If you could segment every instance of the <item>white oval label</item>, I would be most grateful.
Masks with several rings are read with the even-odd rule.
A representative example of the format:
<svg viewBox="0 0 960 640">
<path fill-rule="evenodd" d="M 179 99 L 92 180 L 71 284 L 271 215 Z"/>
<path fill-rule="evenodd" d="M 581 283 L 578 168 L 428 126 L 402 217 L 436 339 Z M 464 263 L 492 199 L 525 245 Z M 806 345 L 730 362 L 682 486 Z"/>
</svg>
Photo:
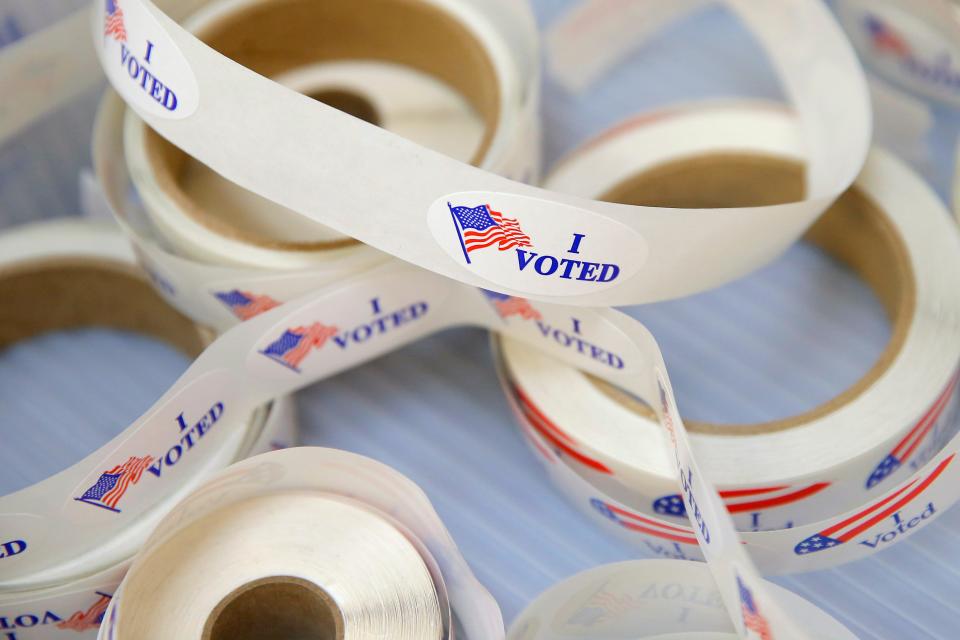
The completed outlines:
<svg viewBox="0 0 960 640">
<path fill-rule="evenodd" d="M 927 22 L 919 15 L 912 15 L 905 7 L 887 6 L 872 0 L 846 0 L 838 6 L 838 15 L 852 42 L 870 66 L 888 78 L 919 94 L 960 106 L 960 47 L 941 30 L 939 25 Z"/>
<path fill-rule="evenodd" d="M 199 103 L 199 93 L 197 83 L 189 64 L 171 38 L 139 0 L 99 0 L 99 28 L 102 45 L 100 49 L 101 62 L 110 82 L 127 103 L 146 114 L 163 118 L 178 119 L 187 117 L 195 111 Z"/>
<path fill-rule="evenodd" d="M 435 239 L 454 261 L 491 282 L 525 293 L 557 296 L 578 295 L 603 290 L 625 281 L 638 271 L 647 258 L 648 248 L 644 239 L 628 226 L 590 211 L 564 204 L 516 194 L 477 191 L 450 194 L 433 202 L 428 212 L 428 225 Z"/>
</svg>

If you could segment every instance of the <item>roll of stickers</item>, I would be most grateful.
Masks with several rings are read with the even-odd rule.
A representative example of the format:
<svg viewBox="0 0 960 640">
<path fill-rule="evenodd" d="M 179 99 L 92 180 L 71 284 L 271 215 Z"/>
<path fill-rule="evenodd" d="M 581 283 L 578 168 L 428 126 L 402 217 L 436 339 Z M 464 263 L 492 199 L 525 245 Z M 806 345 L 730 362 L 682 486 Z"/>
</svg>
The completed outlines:
<svg viewBox="0 0 960 640">
<path fill-rule="evenodd" d="M 272 10 L 264 0 L 230 1 L 211 3 L 189 19 L 188 27 L 217 50 L 295 90 L 411 140 L 443 152 L 453 158 L 524 179 L 536 178 L 538 151 L 535 92 L 528 92 L 526 104 L 504 105 L 511 117 L 491 125 L 468 100 L 469 60 L 450 59 L 447 74 L 436 77 L 409 63 L 410 51 L 395 52 L 398 62 L 391 61 L 391 51 L 382 54 L 377 29 L 394 29 L 387 15 L 379 25 L 369 21 L 359 26 L 351 12 L 315 6 L 299 17 L 306 23 L 322 21 L 325 30 L 357 32 L 317 46 L 315 29 L 291 34 L 280 21 L 264 28 L 263 12 Z M 313 278 L 314 286 L 384 261 L 387 256 L 232 184 L 162 139 L 130 110 L 125 121 L 125 155 L 131 175 L 152 224 L 179 255 L 203 262 L 288 270 L 323 267 Z M 536 78 L 518 78 L 516 70 L 502 62 L 496 71 L 497 84 L 480 88 L 507 96 L 517 92 L 517 84 L 529 85 Z M 523 143 L 491 149 L 485 140 L 496 136 L 496 126 L 506 121 L 519 121 L 517 132 Z M 497 43 L 478 30 L 471 35 L 495 62 L 501 60 Z M 407 46 L 417 48 L 421 45 L 412 41 Z"/>
<path fill-rule="evenodd" d="M 737 637 L 709 570 L 703 564 L 673 562 L 665 560 L 644 560 L 605 565 L 579 573 L 550 588 L 529 605 L 513 623 L 507 636 L 509 640 L 637 640 L 641 638 L 663 640 L 729 640 Z M 784 607 L 796 612 L 806 623 L 809 637 L 836 640 L 855 639 L 855 635 L 834 619 L 802 598 L 770 582 L 763 585 Z M 753 606 L 749 592 L 743 595 L 744 617 L 752 616 Z M 765 638 L 762 624 L 758 620 L 754 630 L 758 638 Z"/>
<path fill-rule="evenodd" d="M 165 16 L 148 0 L 99 4 L 94 37 L 104 69 L 117 91 L 150 126 L 179 149 L 246 190 L 391 255 L 463 282 L 539 299 L 594 305 L 640 302 L 674 297 L 715 286 L 760 265 L 782 251 L 850 184 L 862 165 L 869 140 L 869 111 L 864 80 L 855 56 L 828 12 L 816 2 L 794 0 L 775 9 L 740 0 L 727 2 L 763 43 L 799 114 L 808 172 L 809 199 L 772 207 L 672 210 L 600 203 L 531 187 L 445 157 L 300 95 L 245 68 L 265 71 L 247 51 L 231 52 L 237 61 L 222 57 Z M 366 9 L 378 20 L 344 20 L 346 26 L 314 41 L 318 47 L 359 47 L 375 39 L 379 55 L 451 81 L 471 79 L 461 90 L 487 124 L 482 155 L 500 156 L 502 147 L 525 143 L 522 113 L 528 108 L 537 61 L 530 16 L 515 3 L 462 0 L 444 3 L 380 0 Z M 256 25 L 265 32 L 292 25 L 314 34 L 317 26 L 356 14 L 351 3 L 324 3 L 322 8 L 304 0 L 287 0 L 256 12 Z M 671 248 L 683 243 L 698 254 L 703 268 L 694 269 Z M 755 241 L 734 254 L 722 249 L 748 232 Z M 462 61 L 468 67 L 451 70 L 450 60 Z M 384 28 L 402 20 L 408 30 Z M 410 38 L 413 27 L 431 36 Z"/>
<path fill-rule="evenodd" d="M 155 336 L 188 353 L 197 353 L 212 337 L 166 305 L 140 274 L 129 246 L 118 230 L 69 220 L 24 226 L 0 235 L 0 294 L 3 300 L 2 343 L 7 345 L 45 331 L 95 325 L 133 330 Z M 101 539 L 96 547 L 18 580 L 4 572 L 0 594 L 0 638 L 18 640 L 62 637 L 63 632 L 86 632 L 92 638 L 107 602 L 132 557 L 161 516 L 187 491 L 215 471 L 246 456 L 293 444 L 296 434 L 292 403 L 284 397 L 242 416 L 212 416 L 202 430 L 214 426 L 230 432 L 222 447 L 205 452 L 197 474 L 136 522 Z M 76 501 L 87 508 L 111 514 L 124 510 L 126 492 L 137 485 L 161 481 L 175 472 L 180 459 L 202 448 L 203 431 L 174 422 L 172 436 L 161 446 L 117 464 L 108 464 L 94 454 L 78 464 L 103 468 L 96 482 L 87 487 L 77 486 Z M 0 559 L 6 561 L 30 552 L 33 540 L 14 535 L 3 539 Z M 59 529 L 44 532 L 51 541 L 65 541 Z M 46 508 L 60 497 L 47 495 L 35 508 Z M 11 500 L 31 488 L 6 496 Z"/>
<path fill-rule="evenodd" d="M 180 503 L 157 528 L 135 561 L 107 613 L 99 637 L 105 640 L 201 637 L 206 640 L 279 637 L 364 639 L 368 638 L 429 639 L 503 637 L 503 622 L 494 600 L 475 579 L 425 495 L 408 479 L 376 461 L 343 451 L 315 448 L 299 448 L 258 456 L 228 468 Z"/>
<path fill-rule="evenodd" d="M 695 452 L 710 473 L 740 531 L 787 530 L 868 505 L 890 487 L 910 482 L 958 431 L 957 369 L 960 364 L 960 342 L 956 338 L 956 291 L 960 290 L 960 259 L 955 232 L 942 206 L 922 181 L 892 157 L 875 151 L 855 184 L 811 229 L 807 238 L 859 273 L 875 291 L 890 317 L 893 334 L 886 349 L 863 378 L 828 402 L 801 415 L 765 424 L 719 425 L 687 422 Z M 668 448 L 659 445 L 660 429 L 653 412 L 635 399 L 520 342 L 504 337 L 500 343 L 503 382 L 528 440 L 549 469 L 560 466 L 576 477 L 571 497 L 594 519 L 644 548 L 671 557 L 697 555 Z M 667 205 L 738 201 L 774 202 L 790 198 L 801 188 L 797 129 L 789 113 L 765 106 L 730 105 L 685 112 L 668 112 L 627 122 L 569 157 L 549 178 L 550 187 L 622 201 Z M 936 503 L 919 501 L 910 510 L 869 510 L 843 534 L 862 551 L 880 550 L 938 510 Z M 761 564 L 765 571 L 803 570 L 799 557 L 831 546 L 800 543 L 793 552 Z M 895 533 L 877 532 L 884 526 Z"/>
</svg>

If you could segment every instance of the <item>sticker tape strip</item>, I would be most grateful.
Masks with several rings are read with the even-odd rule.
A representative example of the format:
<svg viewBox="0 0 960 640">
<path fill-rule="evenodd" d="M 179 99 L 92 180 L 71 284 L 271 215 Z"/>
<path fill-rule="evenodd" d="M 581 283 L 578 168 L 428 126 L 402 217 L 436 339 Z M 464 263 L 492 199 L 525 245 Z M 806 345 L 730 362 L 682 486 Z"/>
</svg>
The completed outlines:
<svg viewBox="0 0 960 640">
<path fill-rule="evenodd" d="M 45 331 L 91 325 L 122 328 L 154 335 L 190 354 L 197 354 L 212 337 L 163 303 L 137 269 L 134 256 L 122 235 L 114 228 L 64 221 L 25 226 L 0 235 L 0 294 L 4 298 L 1 343 L 9 344 Z M 4 587 L 0 594 L 0 630 L 12 638 L 41 638 L 60 629 L 80 630 L 58 624 L 72 616 L 80 600 L 89 600 L 94 590 L 111 593 L 123 569 L 158 519 L 178 498 L 212 472 L 246 456 L 294 444 L 296 428 L 291 401 L 282 398 L 251 411 L 247 417 L 224 417 L 222 427 L 230 433 L 220 446 L 204 453 L 194 475 L 129 527 L 111 530 L 96 546 L 20 580 L 9 580 L 4 572 Z M 177 421 L 164 430 L 166 437 L 145 456 L 135 456 L 118 464 L 108 463 L 92 454 L 84 462 L 103 471 L 94 485 L 78 488 L 76 497 L 88 508 L 111 514 L 124 510 L 123 495 L 138 484 L 159 480 L 174 471 L 180 458 L 201 444 L 196 434 L 182 433 Z M 40 538 L 14 535 L 3 541 L 3 561 L 31 552 L 31 545 Z M 60 529 L 41 532 L 48 543 L 63 543 Z M 34 508 L 59 503 L 61 496 L 47 496 Z"/>
<path fill-rule="evenodd" d="M 801 415 L 761 425 L 712 425 L 687 422 L 699 457 L 708 467 L 740 529 L 781 529 L 812 522 L 864 503 L 922 467 L 956 431 L 956 391 L 960 346 L 938 308 L 960 288 L 960 256 L 952 252 L 956 241 L 942 207 L 916 176 L 892 158 L 876 153 L 854 185 L 812 228 L 807 238 L 861 274 L 885 306 L 892 325 L 891 343 L 861 380 L 834 399 Z M 766 106 L 709 107 L 691 113 L 671 112 L 626 123 L 563 162 L 550 179 L 553 187 L 630 202 L 691 203 L 729 200 L 774 201 L 790 198 L 800 187 L 799 145 L 791 115 Z M 505 339 L 501 345 L 508 386 L 525 422 L 582 477 L 630 512 L 683 524 L 687 522 L 667 450 L 658 446 L 660 429 L 649 410 L 627 396 L 520 343 Z M 609 517 L 609 512 L 593 509 L 595 518 Z"/>
<path fill-rule="evenodd" d="M 181 502 L 157 528 L 135 561 L 107 613 L 99 637 L 105 640 L 199 637 L 209 640 L 263 637 L 294 637 L 443 639 L 463 636 L 454 629 L 466 629 L 468 638 L 502 638 L 503 622 L 495 601 L 475 579 L 422 490 L 398 472 L 365 457 L 337 450 L 303 447 L 261 455 L 228 468 Z"/>
<path fill-rule="evenodd" d="M 578 304 L 609 304 L 648 301 L 698 291 L 736 277 L 780 253 L 851 183 L 862 164 L 869 140 L 870 122 L 865 80 L 853 53 L 827 11 L 819 3 L 793 0 L 775 9 L 739 0 L 728 2 L 765 46 L 799 113 L 808 163 L 809 199 L 774 207 L 732 208 L 719 211 L 659 209 L 600 203 L 531 187 L 456 162 L 295 93 L 244 68 L 254 62 L 224 45 L 241 64 L 222 57 L 158 11 L 148 0 L 124 0 L 121 15 L 100 5 L 94 33 L 104 69 L 115 87 L 151 127 L 182 150 L 244 188 L 387 253 L 457 280 L 541 299 L 560 299 Z M 469 23 L 503 45 L 485 52 L 463 28 L 458 38 L 443 38 L 444 56 L 429 55 L 433 38 L 420 39 L 425 49 L 418 55 L 407 37 L 391 29 L 377 30 L 378 45 L 442 77 L 437 61 L 456 57 L 475 60 L 481 66 L 470 87 L 497 84 L 490 69 L 515 68 L 517 77 L 536 77 L 529 69 L 535 60 L 527 17 L 515 3 L 461 1 L 450 5 Z M 287 0 L 256 15 L 263 30 L 289 22 L 308 28 L 347 5 Z M 434 3 L 382 1 L 370 15 L 403 15 L 405 25 L 456 27 Z M 491 105 L 476 104 L 494 123 L 509 113 L 500 105 L 515 104 L 526 95 L 520 89 Z M 694 269 L 672 249 L 682 243 L 698 253 L 703 268 Z M 492 151 L 510 139 L 516 124 L 498 126 L 490 142 Z M 747 232 L 757 240 L 734 254 L 720 249 Z M 488 58 L 502 49 L 502 65 Z M 373 174 L 384 188 L 371 188 Z"/>
</svg>

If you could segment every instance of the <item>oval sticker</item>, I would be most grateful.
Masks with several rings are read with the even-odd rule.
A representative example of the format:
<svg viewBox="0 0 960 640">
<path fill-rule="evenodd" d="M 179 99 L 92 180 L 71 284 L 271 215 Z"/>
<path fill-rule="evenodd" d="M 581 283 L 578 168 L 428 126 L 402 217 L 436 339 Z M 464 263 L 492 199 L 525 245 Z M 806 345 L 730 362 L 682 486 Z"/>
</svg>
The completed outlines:
<svg viewBox="0 0 960 640">
<path fill-rule="evenodd" d="M 146 114 L 162 118 L 179 119 L 187 117 L 195 111 L 199 103 L 197 82 L 187 61 L 171 38 L 139 0 L 99 0 L 100 33 L 102 44 L 100 51 L 101 61 L 110 82 L 127 103 Z"/>
<path fill-rule="evenodd" d="M 885 77 L 918 94 L 955 105 L 960 105 L 960 43 L 955 42 L 937 25 L 909 12 L 905 3 L 903 7 L 878 3 L 874 0 L 845 0 L 837 7 L 838 15 L 853 44 L 869 65 Z"/>
<path fill-rule="evenodd" d="M 428 225 L 435 239 L 451 258 L 465 268 L 497 284 L 525 293 L 556 296 L 579 295 L 609 288 L 629 279 L 644 263 L 648 254 L 647 243 L 636 231 L 621 223 L 590 211 L 564 204 L 516 194 L 475 191 L 450 194 L 433 202 L 428 212 Z"/>
</svg>

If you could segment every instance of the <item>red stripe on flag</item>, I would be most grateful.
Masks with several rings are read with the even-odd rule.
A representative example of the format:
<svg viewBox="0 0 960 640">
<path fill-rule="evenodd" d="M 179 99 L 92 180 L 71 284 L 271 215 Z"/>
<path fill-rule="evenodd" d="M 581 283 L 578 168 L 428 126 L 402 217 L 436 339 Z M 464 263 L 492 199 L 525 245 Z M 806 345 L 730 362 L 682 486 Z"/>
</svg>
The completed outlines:
<svg viewBox="0 0 960 640">
<path fill-rule="evenodd" d="M 943 472 L 953 459 L 955 454 L 953 454 L 942 461 L 927 478 L 906 495 L 899 500 L 854 529 L 838 538 L 843 542 L 847 541 L 871 527 L 888 516 L 896 512 L 904 505 L 921 493 Z"/>
<path fill-rule="evenodd" d="M 736 513 L 759 510 L 793 502 L 815 494 L 821 491 L 830 485 L 830 483 L 825 482 L 814 484 L 794 492 L 771 498 L 742 503 L 730 504 L 726 505 L 729 513 Z M 720 492 L 721 496 L 725 497 L 724 492 Z"/>
</svg>

